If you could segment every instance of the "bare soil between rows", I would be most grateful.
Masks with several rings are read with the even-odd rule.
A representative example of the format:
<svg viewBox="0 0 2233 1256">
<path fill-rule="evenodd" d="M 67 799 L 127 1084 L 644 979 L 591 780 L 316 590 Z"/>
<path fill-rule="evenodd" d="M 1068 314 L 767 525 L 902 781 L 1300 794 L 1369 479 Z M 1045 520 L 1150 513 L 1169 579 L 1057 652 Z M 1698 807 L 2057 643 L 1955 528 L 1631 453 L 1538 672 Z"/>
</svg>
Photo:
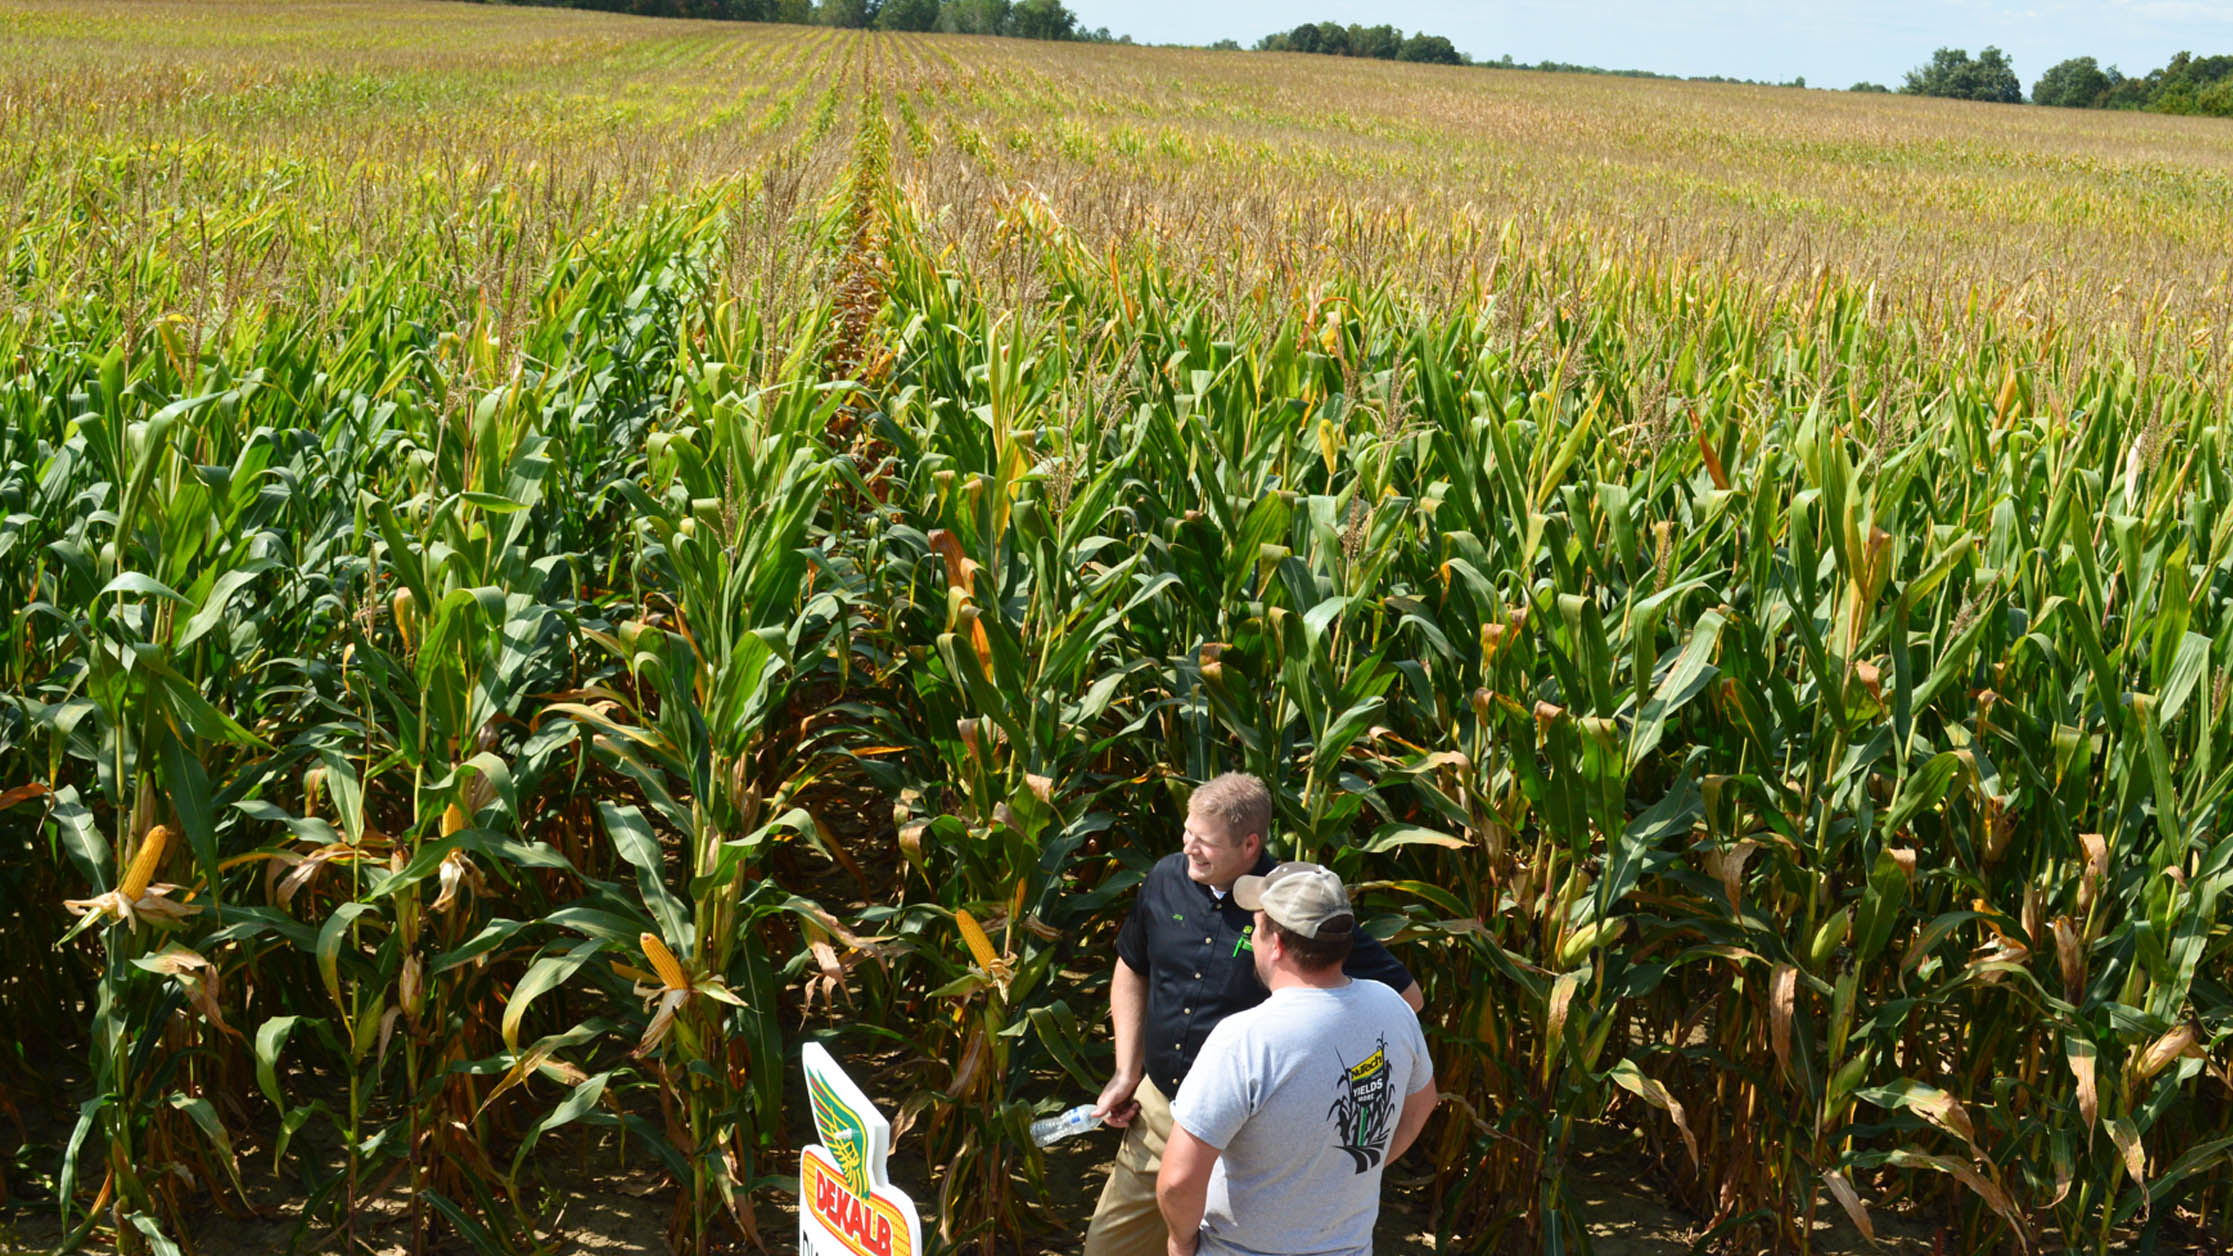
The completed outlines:
<svg viewBox="0 0 2233 1256">
<path fill-rule="evenodd" d="M 1684 1256 L 1702 1236 L 1703 1222 L 1676 1209 L 1652 1183 L 1650 1167 L 1638 1156 L 1612 1149 L 1581 1158 L 1576 1181 L 1595 1256 Z M 582 1174 L 565 1183 L 552 1237 L 566 1256 L 663 1256 L 671 1250 L 665 1237 L 676 1189 L 662 1174 Z M 1047 1167 L 1055 1203 L 1043 1219 L 1045 1231 L 1019 1251 L 1004 1242 L 999 1251 L 1074 1256 L 1109 1166 L 1117 1135 L 1105 1132 L 1081 1136 L 1050 1150 Z M 1389 1176 L 1374 1246 L 1379 1256 L 1416 1256 L 1437 1251 L 1426 1175 L 1419 1166 L 1399 1163 Z M 295 1236 L 294 1205 L 281 1203 L 259 1218 L 208 1215 L 188 1238 L 197 1256 L 260 1256 L 287 1251 Z M 1870 1251 L 1920 1256 L 1944 1249 L 1931 1240 L 1931 1228 L 1879 1210 L 1875 1218 L 1879 1245 L 1872 1249 L 1841 1217 L 1821 1223 L 1817 1251 L 1839 1256 Z M 377 1256 L 408 1256 L 407 1200 L 399 1191 L 368 1203 L 359 1216 L 359 1238 Z M 0 1214 L 0 1254 L 51 1252 L 61 1233 L 50 1210 L 26 1211 L 20 1205 Z M 759 1217 L 769 1253 L 795 1256 L 795 1213 L 788 1193 L 768 1189 L 762 1193 Z M 889 1168 L 894 1183 L 919 1200 L 936 1197 L 925 1165 L 906 1156 L 904 1146 Z M 313 1232 L 295 1250 L 340 1252 L 346 1245 Z M 449 1239 L 429 1248 L 440 1256 L 471 1251 L 461 1240 Z"/>
<path fill-rule="evenodd" d="M 553 1132 L 535 1152 L 542 1182 L 524 1202 L 548 1223 L 542 1235 L 554 1256 L 664 1256 L 679 1189 L 665 1173 L 641 1167 L 640 1150 L 631 1146 L 627 1169 L 611 1131 L 576 1125 Z M 1708 1223 L 1671 1202 L 1665 1168 L 1646 1154 L 1634 1132 L 1612 1121 L 1584 1127 L 1589 1140 L 1568 1170 L 1590 1235 L 1591 1256 L 1679 1256 L 1701 1250 Z M 187 1256 L 264 1256 L 281 1252 L 346 1254 L 344 1236 L 322 1227 L 297 1235 L 304 1189 L 291 1166 L 285 1179 L 275 1174 L 267 1130 L 248 1130 L 237 1147 L 243 1179 L 257 1212 L 233 1216 L 213 1202 L 182 1237 Z M 1035 1228 L 1021 1247 L 1004 1240 L 995 1249 L 1003 1256 L 1076 1256 L 1121 1135 L 1099 1129 L 1058 1143 L 1045 1153 L 1048 1204 L 1034 1214 Z M 1380 1256 L 1417 1256 L 1438 1251 L 1431 1173 L 1422 1151 L 1416 1150 L 1387 1173 L 1374 1251 Z M 1881 1208 L 1873 1211 L 1876 1245 L 1863 1238 L 1825 1194 L 1818 1209 L 1814 1251 L 1825 1256 L 1940 1256 L 1954 1250 L 1928 1220 Z M 28 1146 L 16 1143 L 13 1122 L 0 1120 L 0 1165 L 56 1164 L 76 1114 L 71 1100 L 78 1081 L 66 1068 L 38 1098 L 17 1089 Z M 754 1197 L 766 1252 L 796 1256 L 795 1158 L 769 1158 Z M 400 1185 L 360 1202 L 356 1220 L 358 1250 L 375 1256 L 410 1256 L 410 1194 Z M 63 1233 L 50 1200 L 0 1196 L 0 1256 L 54 1252 Z M 904 1069 L 897 1053 L 853 1050 L 828 1042 L 887 1117 L 901 1107 Z M 896 1132 L 888 1176 L 928 1214 L 939 1185 L 917 1139 L 903 1127 Z M 321 1161 L 319 1173 L 334 1171 L 337 1154 L 311 1127 L 292 1152 Z M 449 1235 L 423 1247 L 423 1256 L 469 1256 L 473 1249 L 464 1239 Z M 785 1101 L 790 1113 L 807 1111 L 803 1079 L 794 1067 Z M 1070 1084 L 1052 1075 L 1035 1081 L 1055 1094 Z M 731 1234 L 719 1251 L 751 1252 Z M 1466 1250 L 1465 1236 L 1455 1236 L 1446 1250 Z M 88 1163 L 80 1171 L 97 1183 L 99 1168 Z M 111 1251 L 112 1246 L 95 1242 L 81 1251 Z M 1514 1199 L 1514 1211 L 1530 1208 L 1532 1199 Z"/>
</svg>

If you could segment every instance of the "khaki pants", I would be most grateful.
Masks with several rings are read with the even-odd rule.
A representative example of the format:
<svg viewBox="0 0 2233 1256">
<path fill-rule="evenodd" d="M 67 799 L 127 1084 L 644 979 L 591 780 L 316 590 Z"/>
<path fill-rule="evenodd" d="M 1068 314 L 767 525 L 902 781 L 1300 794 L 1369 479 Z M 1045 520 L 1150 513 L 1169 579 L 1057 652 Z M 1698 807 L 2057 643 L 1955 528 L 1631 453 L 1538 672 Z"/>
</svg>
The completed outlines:
<svg viewBox="0 0 2233 1256">
<path fill-rule="evenodd" d="M 1165 1256 L 1169 1236 L 1156 1199 L 1156 1181 L 1164 1148 L 1174 1123 L 1168 1100 L 1151 1081 L 1143 1079 L 1135 1094 L 1140 1112 L 1125 1133 L 1109 1178 L 1088 1228 L 1083 1256 Z"/>
</svg>

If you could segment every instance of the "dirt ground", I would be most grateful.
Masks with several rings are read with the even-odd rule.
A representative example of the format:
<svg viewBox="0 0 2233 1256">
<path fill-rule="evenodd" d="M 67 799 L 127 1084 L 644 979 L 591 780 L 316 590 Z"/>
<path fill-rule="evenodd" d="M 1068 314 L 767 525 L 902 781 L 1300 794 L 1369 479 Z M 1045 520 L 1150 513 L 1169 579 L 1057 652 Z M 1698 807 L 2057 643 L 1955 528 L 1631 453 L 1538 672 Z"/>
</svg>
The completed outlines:
<svg viewBox="0 0 2233 1256">
<path fill-rule="evenodd" d="M 578 1125 L 553 1133 L 535 1153 L 554 1192 L 525 1202 L 550 1221 L 555 1256 L 664 1256 L 676 1189 L 665 1176 L 637 1169 L 620 1174 L 595 1167 L 618 1162 L 604 1132 Z M 1616 1127 L 1590 1127 L 1592 1142 L 1571 1169 L 1591 1241 L 1591 1256 L 1686 1256 L 1702 1236 L 1702 1221 L 1672 1205 L 1649 1163 Z M 185 1256 L 265 1256 L 290 1250 L 301 1202 L 301 1183 L 274 1177 L 267 1130 L 256 1130 L 238 1147 L 245 1184 L 263 1211 L 254 1217 L 231 1217 L 212 1209 L 186 1237 Z M 1100 1129 L 1056 1144 L 1046 1155 L 1051 1204 L 1036 1235 L 1019 1251 L 1002 1248 L 1002 1256 L 1075 1256 L 1121 1136 Z M 1374 1250 L 1381 1256 L 1414 1256 L 1437 1251 L 1431 1195 L 1421 1163 L 1403 1160 L 1387 1174 Z M 77 1079 L 62 1076 L 53 1091 L 16 1090 L 29 1147 L 15 1145 L 12 1121 L 0 1121 L 0 1166 L 53 1165 L 76 1114 L 67 1099 Z M 1878 1244 L 1872 1248 L 1824 1196 L 1814 1251 L 1830 1256 L 1868 1252 L 1904 1256 L 1932 1256 L 1931 1226 L 1880 1208 L 1873 1213 Z M 51 1205 L 0 1192 L 0 1256 L 53 1252 L 62 1235 Z M 409 1197 L 401 1188 L 363 1204 L 358 1215 L 360 1249 L 380 1256 L 405 1256 L 408 1250 Z M 895 1056 L 832 1044 L 879 1107 L 888 1114 L 900 1107 Z M 763 1181 L 758 1214 L 769 1253 L 796 1256 L 794 1195 Z M 919 1201 L 936 1199 L 936 1185 L 918 1144 L 903 1129 L 888 1167 L 893 1183 Z M 295 1144 L 295 1154 L 337 1159 L 337 1150 L 314 1124 Z M 336 1236 L 318 1232 L 303 1239 L 297 1252 L 340 1253 L 348 1246 Z M 807 1111 L 804 1077 L 793 1069 L 785 1109 Z M 465 1256 L 471 1248 L 457 1240 L 439 1246 L 431 1256 Z M 1061 1094 L 1068 1081 L 1052 1076 L 1040 1079 L 1048 1094 Z"/>
<path fill-rule="evenodd" d="M 597 1165 L 618 1163 L 605 1132 L 578 1125 L 553 1133 L 536 1153 L 555 1194 L 526 1201 L 551 1223 L 556 1256 L 664 1256 L 676 1188 L 660 1173 L 599 1171 Z M 1651 1164 L 1617 1127 L 1589 1127 L 1590 1142 L 1571 1169 L 1591 1241 L 1591 1256 L 1686 1256 L 1702 1236 L 1702 1221 L 1672 1205 Z M 258 1217 L 232 1217 L 211 1210 L 187 1237 L 186 1256 L 263 1256 L 289 1251 L 300 1206 L 300 1182 L 275 1178 L 265 1131 L 254 1131 L 239 1149 L 245 1185 L 264 1210 Z M 1099 1129 L 1058 1143 L 1047 1152 L 1048 1182 L 1053 1201 L 1038 1233 L 1020 1252 L 1003 1247 L 1001 1256 L 1075 1256 L 1121 1135 Z M 1437 1251 L 1430 1189 L 1421 1163 L 1401 1160 L 1386 1176 L 1375 1250 L 1380 1256 L 1414 1256 Z M 1872 1247 L 1824 1196 L 1814 1251 L 1829 1256 L 1935 1256 L 1931 1226 L 1882 1208 L 1874 1211 L 1877 1245 Z M 0 1121 L 0 1163 L 50 1163 L 65 1140 L 74 1113 L 58 1092 L 50 1104 L 25 1103 L 29 1149 L 5 1139 L 17 1131 Z M 0 1256 L 52 1252 L 62 1236 L 50 1204 L 0 1195 Z M 360 1250 L 384 1256 L 406 1256 L 410 1199 L 399 1188 L 359 1208 Z M 769 1253 L 795 1256 L 795 1195 L 763 1181 L 758 1214 Z M 902 1130 L 888 1168 L 894 1184 L 918 1201 L 936 1199 L 936 1184 L 915 1140 Z M 856 1077 L 884 1112 L 899 1108 L 893 1060 L 867 1051 L 839 1052 L 857 1063 Z M 298 1252 L 341 1253 L 347 1245 L 319 1232 L 302 1240 Z M 785 1107 L 802 1113 L 808 1107 L 803 1078 L 794 1070 Z M 313 1127 L 295 1144 L 297 1154 L 333 1155 Z M 464 1256 L 469 1246 L 456 1240 L 439 1246 L 432 1256 Z M 1047 1093 L 1060 1093 L 1064 1079 L 1047 1077 Z"/>
<path fill-rule="evenodd" d="M 1685 1256 L 1699 1236 L 1700 1222 L 1672 1208 L 1651 1186 L 1640 1160 L 1611 1150 L 1581 1160 L 1579 1185 L 1595 1256 Z M 557 1218 L 562 1253 L 586 1256 L 666 1256 L 664 1232 L 672 1202 L 671 1187 L 654 1176 L 587 1176 L 571 1184 Z M 1059 1199 L 1046 1236 L 1026 1250 L 1048 1256 L 1074 1256 L 1115 1147 L 1116 1134 L 1105 1132 L 1077 1137 L 1051 1151 L 1048 1170 Z M 1405 1180 L 1401 1164 L 1389 1179 L 1374 1249 L 1382 1256 L 1415 1256 L 1436 1251 L 1425 1186 Z M 211 1218 L 190 1238 L 198 1256 L 259 1256 L 286 1251 L 294 1228 L 291 1217 L 278 1210 L 265 1219 Z M 1876 1220 L 1880 1245 L 1873 1249 L 1840 1218 L 1822 1228 L 1820 1251 L 1831 1254 L 1870 1251 L 1917 1256 L 1932 1252 L 1927 1229 L 1879 1212 Z M 51 1213 L 0 1210 L 0 1253 L 48 1252 L 60 1238 Z M 404 1256 L 404 1201 L 400 1196 L 378 1201 L 364 1216 L 361 1236 L 380 1256 Z M 760 1211 L 771 1253 L 793 1256 L 794 1215 L 787 1197 L 772 1192 Z M 923 1165 L 906 1159 L 904 1147 L 891 1166 L 894 1183 L 920 1199 L 933 1196 Z"/>
</svg>

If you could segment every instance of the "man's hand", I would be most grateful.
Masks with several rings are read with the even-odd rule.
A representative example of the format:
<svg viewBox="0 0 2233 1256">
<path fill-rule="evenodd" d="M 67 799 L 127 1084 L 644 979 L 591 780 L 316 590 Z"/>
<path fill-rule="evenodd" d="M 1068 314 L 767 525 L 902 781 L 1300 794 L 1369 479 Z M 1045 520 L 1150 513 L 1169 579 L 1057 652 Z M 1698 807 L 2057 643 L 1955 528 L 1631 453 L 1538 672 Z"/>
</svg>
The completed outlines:
<svg viewBox="0 0 2233 1256">
<path fill-rule="evenodd" d="M 1182 1236 L 1174 1232 L 1169 1235 L 1167 1246 L 1167 1256 L 1196 1256 L 1198 1247 L 1198 1232 L 1186 1234 Z"/>
<path fill-rule="evenodd" d="M 1128 1128 L 1138 1116 L 1139 1106 L 1133 1097 L 1145 1074 L 1145 1033 L 1147 978 L 1119 956 L 1114 966 L 1110 991 L 1110 1004 L 1115 1053 L 1115 1070 L 1098 1099 L 1093 1114 L 1112 1128 Z"/>
<path fill-rule="evenodd" d="M 1129 1127 L 1139 1114 L 1140 1106 L 1134 1097 L 1141 1080 L 1138 1074 L 1128 1076 L 1120 1071 L 1112 1077 L 1101 1093 L 1092 1114 L 1109 1127 L 1122 1129 Z"/>
</svg>

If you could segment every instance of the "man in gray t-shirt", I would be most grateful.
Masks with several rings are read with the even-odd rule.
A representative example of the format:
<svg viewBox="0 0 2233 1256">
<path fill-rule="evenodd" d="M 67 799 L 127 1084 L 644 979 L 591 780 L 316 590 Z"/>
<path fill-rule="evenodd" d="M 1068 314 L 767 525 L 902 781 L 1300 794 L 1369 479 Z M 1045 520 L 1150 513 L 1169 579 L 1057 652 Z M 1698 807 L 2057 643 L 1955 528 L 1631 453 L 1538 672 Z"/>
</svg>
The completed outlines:
<svg viewBox="0 0 2233 1256">
<path fill-rule="evenodd" d="M 1354 915 L 1338 876 L 1314 863 L 1284 863 L 1262 877 L 1241 877 L 1231 891 L 1238 906 L 1256 911 L 1254 953 L 1257 970 L 1271 992 L 1264 1004 L 1228 1017 L 1212 1030 L 1172 1104 L 1174 1123 L 1157 1182 L 1158 1203 L 1169 1227 L 1171 1256 L 1195 1256 L 1195 1252 L 1255 1256 L 1369 1256 L 1383 1169 L 1414 1141 L 1436 1101 L 1431 1061 L 1416 1017 L 1401 997 L 1378 982 L 1348 980 L 1341 969 L 1355 931 Z"/>
</svg>

